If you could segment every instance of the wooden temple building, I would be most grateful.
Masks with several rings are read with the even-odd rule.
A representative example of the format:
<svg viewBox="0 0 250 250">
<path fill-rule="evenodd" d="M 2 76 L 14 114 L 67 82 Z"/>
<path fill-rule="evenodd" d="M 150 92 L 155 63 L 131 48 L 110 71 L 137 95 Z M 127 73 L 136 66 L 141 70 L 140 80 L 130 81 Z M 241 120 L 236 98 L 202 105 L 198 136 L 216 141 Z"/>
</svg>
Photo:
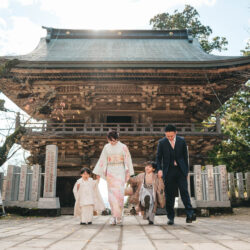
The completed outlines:
<svg viewBox="0 0 250 250">
<path fill-rule="evenodd" d="M 120 132 L 121 141 L 128 145 L 131 153 L 136 171 L 141 171 L 144 161 L 155 157 L 158 140 L 164 136 L 164 126 L 168 123 L 176 124 L 179 134 L 185 137 L 189 148 L 190 164 L 204 163 L 207 152 L 222 139 L 219 119 L 213 124 L 206 124 L 202 122 L 211 115 L 243 85 L 248 79 L 250 68 L 250 57 L 231 57 L 211 55 L 204 52 L 197 40 L 192 37 L 187 30 L 167 30 L 163 31 L 149 30 L 106 30 L 100 31 L 84 30 L 57 29 L 44 27 L 47 31 L 47 36 L 41 39 L 36 49 L 27 55 L 0 58 L 2 62 L 16 59 L 8 74 L 0 80 L 0 89 L 14 102 L 39 122 L 26 124 L 27 130 L 20 142 L 23 147 L 31 152 L 30 162 L 43 164 L 45 156 L 45 145 L 54 144 L 58 146 L 57 188 L 61 206 L 70 206 L 73 201 L 68 201 L 65 192 L 70 192 L 76 177 L 78 177 L 80 168 L 84 166 L 94 166 L 106 141 L 106 134 L 109 129 L 114 128 Z"/>
</svg>

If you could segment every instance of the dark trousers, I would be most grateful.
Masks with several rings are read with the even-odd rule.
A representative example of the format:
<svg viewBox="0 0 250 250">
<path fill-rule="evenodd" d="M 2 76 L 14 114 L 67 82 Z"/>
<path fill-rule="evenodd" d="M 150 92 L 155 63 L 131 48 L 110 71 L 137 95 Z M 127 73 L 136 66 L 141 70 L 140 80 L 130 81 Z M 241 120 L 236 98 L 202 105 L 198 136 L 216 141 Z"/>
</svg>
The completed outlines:
<svg viewBox="0 0 250 250">
<path fill-rule="evenodd" d="M 166 203 L 166 207 L 167 215 L 168 219 L 174 219 L 175 216 L 174 207 L 176 192 L 177 188 L 179 189 L 182 201 L 185 207 L 185 209 L 187 216 L 192 216 L 193 212 L 193 209 L 190 201 L 190 197 L 188 192 L 188 188 L 187 177 L 185 177 L 181 170 L 179 166 L 170 166 L 168 170 L 167 174 L 164 180 L 165 187 Z"/>
</svg>

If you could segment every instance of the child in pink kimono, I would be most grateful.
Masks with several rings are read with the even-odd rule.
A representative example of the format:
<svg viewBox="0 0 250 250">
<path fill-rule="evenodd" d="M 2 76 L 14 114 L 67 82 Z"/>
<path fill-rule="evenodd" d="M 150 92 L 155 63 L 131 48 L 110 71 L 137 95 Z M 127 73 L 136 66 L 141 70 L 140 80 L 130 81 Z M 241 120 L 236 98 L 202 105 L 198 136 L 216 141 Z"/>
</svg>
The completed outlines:
<svg viewBox="0 0 250 250">
<path fill-rule="evenodd" d="M 105 209 L 104 203 L 99 192 L 98 186 L 100 177 L 97 177 L 97 180 L 92 180 L 94 179 L 90 178 L 91 171 L 90 169 L 85 167 L 85 168 L 81 169 L 81 178 L 77 180 L 76 184 L 74 186 L 73 191 L 75 198 L 74 216 L 79 217 L 80 217 L 81 221 L 80 222 L 81 225 L 88 224 L 92 224 L 94 210 L 99 211 L 101 211 Z"/>
</svg>

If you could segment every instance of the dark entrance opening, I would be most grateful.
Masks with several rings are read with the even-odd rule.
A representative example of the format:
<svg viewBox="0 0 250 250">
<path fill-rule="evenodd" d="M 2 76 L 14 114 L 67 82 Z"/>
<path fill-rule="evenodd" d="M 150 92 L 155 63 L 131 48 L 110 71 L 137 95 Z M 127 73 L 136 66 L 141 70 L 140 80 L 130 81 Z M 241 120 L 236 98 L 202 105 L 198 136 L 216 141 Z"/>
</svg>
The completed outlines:
<svg viewBox="0 0 250 250">
<path fill-rule="evenodd" d="M 131 123 L 132 121 L 132 117 L 130 116 L 107 116 L 107 123 Z"/>
<path fill-rule="evenodd" d="M 76 181 L 80 177 L 57 177 L 57 184 L 56 193 L 56 197 L 59 197 L 60 203 L 60 207 L 63 208 L 67 207 L 68 208 L 73 208 L 75 203 L 75 201 L 73 193 L 73 188 Z"/>
</svg>

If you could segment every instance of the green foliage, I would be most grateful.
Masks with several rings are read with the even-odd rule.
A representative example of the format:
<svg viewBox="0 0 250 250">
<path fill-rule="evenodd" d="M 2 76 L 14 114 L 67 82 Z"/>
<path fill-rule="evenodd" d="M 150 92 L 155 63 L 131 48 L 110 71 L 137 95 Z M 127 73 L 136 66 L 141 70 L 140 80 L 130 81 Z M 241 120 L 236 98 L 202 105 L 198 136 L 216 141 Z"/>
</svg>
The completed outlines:
<svg viewBox="0 0 250 250">
<path fill-rule="evenodd" d="M 209 154 L 209 163 L 213 163 L 214 165 L 223 164 L 227 166 L 228 171 L 232 171 L 237 172 L 241 171 L 243 172 L 250 171 L 250 132 L 249 128 L 250 114 L 250 87 L 248 83 L 244 89 L 235 94 L 236 95 L 226 102 L 218 111 L 222 117 L 221 121 L 222 127 L 222 131 L 225 135 L 227 139 L 222 141 L 220 144 L 215 146 L 213 150 Z"/>
<path fill-rule="evenodd" d="M 174 14 L 164 13 L 159 14 L 150 19 L 150 24 L 153 25 L 153 29 L 158 30 L 189 29 L 192 35 L 199 40 L 201 46 L 205 52 L 209 53 L 214 50 L 218 50 L 219 51 L 223 50 L 227 50 L 226 46 L 228 42 L 226 38 L 217 36 L 209 40 L 209 36 L 213 33 L 211 27 L 202 24 L 199 19 L 199 14 L 196 9 L 189 5 L 186 5 L 182 13 L 177 10 L 174 11 Z"/>
<path fill-rule="evenodd" d="M 250 56 L 250 38 L 247 42 L 246 46 L 244 50 L 241 50 L 241 51 L 244 57 L 245 56 Z"/>
</svg>

